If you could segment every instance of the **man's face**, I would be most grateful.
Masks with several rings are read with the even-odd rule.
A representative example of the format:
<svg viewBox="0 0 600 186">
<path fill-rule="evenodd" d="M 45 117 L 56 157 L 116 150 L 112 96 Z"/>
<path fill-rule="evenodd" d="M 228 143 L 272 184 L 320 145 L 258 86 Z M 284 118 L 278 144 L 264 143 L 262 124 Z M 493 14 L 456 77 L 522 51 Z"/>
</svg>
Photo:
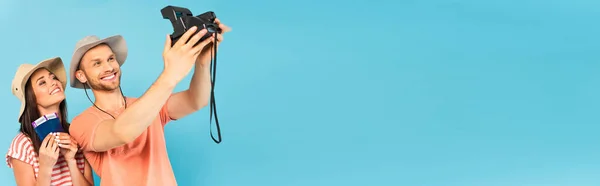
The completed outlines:
<svg viewBox="0 0 600 186">
<path fill-rule="evenodd" d="M 109 46 L 105 44 L 101 44 L 87 51 L 83 56 L 80 63 L 80 67 L 76 74 L 77 79 L 83 83 L 87 83 L 91 88 L 95 90 L 108 91 L 112 91 L 118 89 L 120 84 L 120 80 L 121 76 L 120 67 L 118 63 L 114 54 Z"/>
</svg>

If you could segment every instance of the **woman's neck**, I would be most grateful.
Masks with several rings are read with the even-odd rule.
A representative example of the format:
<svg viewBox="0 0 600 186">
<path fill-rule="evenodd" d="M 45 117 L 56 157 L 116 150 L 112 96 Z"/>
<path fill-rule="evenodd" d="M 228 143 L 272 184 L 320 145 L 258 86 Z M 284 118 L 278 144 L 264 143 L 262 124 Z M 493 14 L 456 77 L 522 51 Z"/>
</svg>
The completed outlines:
<svg viewBox="0 0 600 186">
<path fill-rule="evenodd" d="M 48 114 L 52 114 L 56 113 L 60 118 L 61 114 L 59 112 L 59 105 L 55 105 L 57 106 L 45 107 L 38 106 L 38 110 L 39 110 L 41 116 L 48 115 Z"/>
</svg>

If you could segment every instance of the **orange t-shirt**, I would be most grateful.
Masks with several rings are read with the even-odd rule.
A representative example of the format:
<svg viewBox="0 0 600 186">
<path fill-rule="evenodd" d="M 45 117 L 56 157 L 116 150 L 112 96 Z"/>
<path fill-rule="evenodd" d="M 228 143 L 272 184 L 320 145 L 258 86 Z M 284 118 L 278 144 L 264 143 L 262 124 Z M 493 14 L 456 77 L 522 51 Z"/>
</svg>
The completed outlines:
<svg viewBox="0 0 600 186">
<path fill-rule="evenodd" d="M 104 120 L 113 119 L 111 116 L 103 112 L 92 106 L 84 111 L 73 119 L 70 126 L 70 132 L 72 136 L 82 148 L 85 156 L 93 169 L 101 179 L 100 185 L 105 186 L 129 186 L 140 185 L 173 186 L 177 185 L 175 177 L 168 157 L 164 135 L 164 127 L 168 122 L 172 120 L 168 114 L 166 103 L 162 108 L 157 116 L 148 116 L 156 118 L 153 123 L 139 136 L 133 141 L 129 143 L 109 150 L 104 152 L 95 152 L 92 146 L 96 128 Z M 116 118 L 125 109 L 114 112 L 108 112 Z M 127 105 L 130 105 L 136 101 L 136 98 L 127 98 Z"/>
</svg>

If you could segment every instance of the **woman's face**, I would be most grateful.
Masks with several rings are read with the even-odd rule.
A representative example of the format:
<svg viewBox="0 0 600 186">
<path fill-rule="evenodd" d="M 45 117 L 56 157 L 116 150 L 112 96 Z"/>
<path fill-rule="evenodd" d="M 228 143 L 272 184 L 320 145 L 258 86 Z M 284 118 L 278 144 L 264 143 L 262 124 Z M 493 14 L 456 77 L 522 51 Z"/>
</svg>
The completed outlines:
<svg viewBox="0 0 600 186">
<path fill-rule="evenodd" d="M 47 108 L 54 105 L 57 105 L 65 99 L 64 90 L 61 83 L 56 76 L 46 69 L 42 68 L 35 71 L 30 77 L 30 82 L 32 86 L 33 91 L 37 101 L 37 105 L 44 108 Z"/>
</svg>

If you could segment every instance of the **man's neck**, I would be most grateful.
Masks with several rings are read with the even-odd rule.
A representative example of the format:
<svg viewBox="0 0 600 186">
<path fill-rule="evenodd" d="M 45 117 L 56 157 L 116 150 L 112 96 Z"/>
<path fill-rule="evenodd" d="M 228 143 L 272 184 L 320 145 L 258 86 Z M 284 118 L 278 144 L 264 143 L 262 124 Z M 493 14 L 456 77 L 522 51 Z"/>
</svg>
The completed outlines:
<svg viewBox="0 0 600 186">
<path fill-rule="evenodd" d="M 121 95 L 120 89 L 115 89 L 117 90 L 109 91 L 98 91 L 92 90 L 93 93 L 95 98 L 95 102 L 94 104 L 99 107 L 103 110 L 107 110 L 114 111 L 119 109 L 125 105 L 124 99 L 122 93 Z"/>
</svg>

